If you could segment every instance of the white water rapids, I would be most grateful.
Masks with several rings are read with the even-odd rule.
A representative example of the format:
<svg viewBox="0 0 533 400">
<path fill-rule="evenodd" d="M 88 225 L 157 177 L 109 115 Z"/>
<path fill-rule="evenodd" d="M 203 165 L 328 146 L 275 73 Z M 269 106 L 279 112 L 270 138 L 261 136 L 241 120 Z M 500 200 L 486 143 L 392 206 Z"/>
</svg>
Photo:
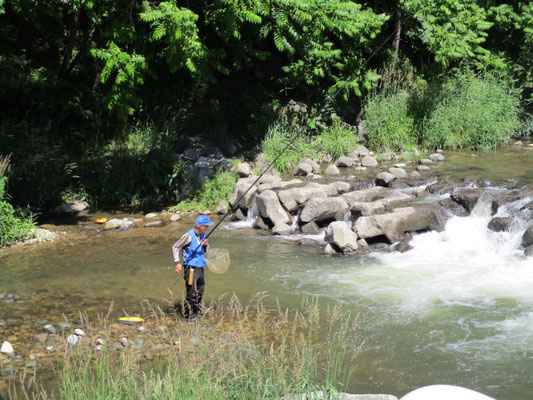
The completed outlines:
<svg viewBox="0 0 533 400">
<path fill-rule="evenodd" d="M 272 265 L 275 273 L 267 278 L 269 286 L 280 285 L 287 293 L 316 295 L 327 302 L 340 302 L 351 311 L 360 313 L 359 334 L 365 341 L 355 384 L 356 390 L 375 392 L 382 388 L 398 395 L 399 388 L 405 387 L 405 392 L 419 386 L 441 383 L 461 385 L 490 394 L 499 399 L 519 399 L 533 386 L 533 377 L 525 371 L 533 369 L 533 257 L 526 257 L 521 246 L 522 235 L 532 220 L 531 211 L 519 211 L 531 198 L 500 207 L 496 216 L 512 216 L 514 221 L 509 232 L 493 232 L 486 227 L 491 219 L 491 201 L 495 195 L 503 193 L 503 189 L 487 189 L 469 217 L 453 217 L 448 220 L 444 231 L 415 234 L 410 243 L 413 248 L 405 253 L 391 252 L 377 252 L 362 258 L 331 256 L 306 257 L 278 251 L 276 260 L 266 256 L 262 265 Z"/>
</svg>

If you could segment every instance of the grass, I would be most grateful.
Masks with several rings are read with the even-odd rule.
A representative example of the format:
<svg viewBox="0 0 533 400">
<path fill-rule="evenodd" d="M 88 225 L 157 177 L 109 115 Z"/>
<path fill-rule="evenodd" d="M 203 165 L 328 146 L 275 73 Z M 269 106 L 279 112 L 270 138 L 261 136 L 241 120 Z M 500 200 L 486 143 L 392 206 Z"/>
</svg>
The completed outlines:
<svg viewBox="0 0 533 400">
<path fill-rule="evenodd" d="M 6 175 L 9 167 L 9 156 L 0 156 L 0 247 L 7 246 L 31 237 L 36 227 L 33 215 L 20 210 L 16 210 L 8 201 L 6 190 L 8 179 Z"/>
<path fill-rule="evenodd" d="M 345 387 L 353 372 L 354 359 L 360 346 L 359 340 L 354 333 L 356 318 L 343 312 L 340 307 L 328 308 L 323 316 L 315 300 L 304 299 L 299 310 L 292 312 L 277 307 L 269 309 L 262 300 L 267 294 L 259 293 L 252 298 L 249 305 L 243 306 L 235 296 L 226 301 L 218 300 L 209 307 L 210 316 L 200 322 L 192 324 L 161 314 L 151 316 L 145 324 L 145 339 L 141 345 L 117 351 L 109 345 L 99 352 L 88 337 L 76 349 L 68 348 L 59 339 L 58 343 L 64 350 L 58 375 L 57 389 L 53 391 L 41 389 L 32 396 L 34 400 L 56 399 L 83 400 L 123 399 L 128 400 L 163 399 L 276 399 L 321 390 L 329 394 L 331 399 L 337 398 L 337 393 Z M 109 344 L 119 336 L 136 330 L 122 327 L 115 331 L 112 324 L 105 320 L 99 324 L 102 328 L 100 335 Z"/>
<path fill-rule="evenodd" d="M 441 148 L 456 149 L 485 150 L 493 149 L 504 142 L 514 134 L 519 132 L 521 128 L 519 91 L 514 88 L 504 79 L 492 74 L 486 74 L 482 76 L 469 72 L 464 72 L 447 80 L 442 87 L 434 108 L 427 114 L 423 124 L 422 140 L 424 145 L 431 149 Z"/>
<path fill-rule="evenodd" d="M 236 174 L 230 171 L 220 169 L 215 174 L 213 178 L 204 183 L 199 180 L 194 184 L 188 199 L 177 204 L 169 209 L 170 212 L 194 210 L 199 211 L 207 209 L 214 209 L 222 202 L 229 202 L 237 180 Z"/>
<path fill-rule="evenodd" d="M 346 128 L 339 120 L 331 126 L 323 130 L 319 135 L 315 137 L 314 144 L 315 149 L 328 154 L 335 160 L 341 156 L 346 155 L 358 146 L 357 140 L 357 136 L 353 130 Z"/>
</svg>

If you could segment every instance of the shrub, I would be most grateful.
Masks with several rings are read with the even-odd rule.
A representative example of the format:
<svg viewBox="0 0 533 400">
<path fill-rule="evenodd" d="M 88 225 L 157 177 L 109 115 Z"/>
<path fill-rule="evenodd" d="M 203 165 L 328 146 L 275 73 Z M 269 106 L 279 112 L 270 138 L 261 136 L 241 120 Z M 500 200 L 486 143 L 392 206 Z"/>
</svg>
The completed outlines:
<svg viewBox="0 0 533 400">
<path fill-rule="evenodd" d="M 369 146 L 375 150 L 380 150 L 387 149 L 395 151 L 403 150 L 412 147 L 417 141 L 417 137 L 414 124 L 414 119 L 409 110 L 409 94 L 403 91 L 395 93 L 390 93 L 386 91 L 377 93 L 375 92 L 370 94 L 364 108 L 364 115 L 368 131 L 367 136 Z"/>
<path fill-rule="evenodd" d="M 521 125 L 519 118 L 520 110 L 519 91 L 513 87 L 504 79 L 488 73 L 482 76 L 469 72 L 463 72 L 447 80 L 442 86 L 434 107 L 426 116 L 423 123 L 423 142 L 424 146 L 432 149 L 441 148 L 480 150 L 491 149 L 502 143 L 519 130 Z"/>
<path fill-rule="evenodd" d="M 225 170 L 219 169 L 215 174 L 213 178 L 204 183 L 198 180 L 194 183 L 187 200 L 180 202 L 176 206 L 169 208 L 171 212 L 179 211 L 194 210 L 213 209 L 219 205 L 221 201 L 229 201 L 234 189 L 238 177 L 232 172 Z"/>
<path fill-rule="evenodd" d="M 339 121 L 322 131 L 315 139 L 315 149 L 319 151 L 325 152 L 332 156 L 333 159 L 336 159 L 343 155 L 345 155 L 357 147 L 357 136 L 352 130 L 348 129 Z"/>
<path fill-rule="evenodd" d="M 15 210 L 11 204 L 7 200 L 6 188 L 7 184 L 7 176 L 5 176 L 9 163 L 9 156 L 3 157 L 0 156 L 0 247 L 3 247 L 25 239 L 31 236 L 31 234 L 35 227 L 34 218 L 32 214 L 27 214 L 21 211 Z"/>
</svg>

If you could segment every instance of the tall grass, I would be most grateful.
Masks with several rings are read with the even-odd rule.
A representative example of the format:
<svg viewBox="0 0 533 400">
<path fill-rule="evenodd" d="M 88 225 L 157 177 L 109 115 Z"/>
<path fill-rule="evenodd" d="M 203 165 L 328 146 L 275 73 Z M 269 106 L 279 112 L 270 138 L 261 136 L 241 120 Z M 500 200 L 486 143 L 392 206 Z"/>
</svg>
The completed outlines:
<svg viewBox="0 0 533 400">
<path fill-rule="evenodd" d="M 357 136 L 353 130 L 346 128 L 339 120 L 331 126 L 321 131 L 320 134 L 315 137 L 314 144 L 315 149 L 321 152 L 324 152 L 328 154 L 334 159 L 336 159 L 343 155 L 345 155 L 354 150 L 358 145 L 357 140 Z"/>
<path fill-rule="evenodd" d="M 423 124 L 423 130 L 422 139 L 425 146 L 431 149 L 440 148 L 483 150 L 492 149 L 503 143 L 513 134 L 518 132 L 521 127 L 520 118 L 520 99 L 518 90 L 510 86 L 506 80 L 489 73 L 482 76 L 469 72 L 464 72 L 447 80 L 442 87 L 435 103 L 435 107 L 427 114 Z"/>
<path fill-rule="evenodd" d="M 360 343 L 354 332 L 356 319 L 337 307 L 327 309 L 324 317 L 315 301 L 304 300 L 299 310 L 292 312 L 279 308 L 267 308 L 262 301 L 264 294 L 258 294 L 245 308 L 234 295 L 229 301 L 212 305 L 207 322 L 191 324 L 177 320 L 175 326 L 168 323 L 168 318 L 155 318 L 146 325 L 146 330 L 154 333 L 155 339 L 151 345 L 147 338 L 140 349 L 126 349 L 118 352 L 108 348 L 99 353 L 87 340 L 75 349 L 66 348 L 58 378 L 58 392 L 41 390 L 34 400 L 56 399 L 81 400 L 119 399 L 123 400 L 166 399 L 280 399 L 290 395 L 307 394 L 320 390 L 327 392 L 332 400 L 337 398 L 337 392 L 344 388 L 352 374 L 354 362 Z M 155 358 L 148 363 L 144 356 L 149 352 Z M 109 332 L 105 342 L 113 340 Z M 174 336 L 167 335 L 173 328 Z M 195 344 L 190 340 L 195 337 Z"/>
<path fill-rule="evenodd" d="M 289 173 L 294 165 L 298 163 L 301 159 L 314 156 L 315 152 L 307 136 L 299 135 L 294 143 L 290 144 L 291 140 L 297 135 L 297 132 L 287 124 L 282 122 L 277 122 L 269 127 L 266 135 L 261 144 L 262 150 L 271 162 L 274 160 L 274 166 L 281 174 Z"/>
<path fill-rule="evenodd" d="M 367 138 L 369 146 L 376 150 L 382 150 L 386 149 L 396 151 L 404 150 L 413 146 L 417 141 L 417 135 L 415 130 L 414 119 L 409 107 L 410 101 L 408 93 L 404 91 L 393 93 L 387 91 L 382 92 L 374 92 L 370 94 L 367 100 L 364 113 L 366 124 L 368 131 Z"/>
<path fill-rule="evenodd" d="M 0 247 L 10 245 L 30 237 L 36 226 L 32 213 L 26 213 L 20 210 L 16 210 L 8 201 L 6 190 L 8 179 L 6 175 L 9 167 L 9 156 L 0 156 Z"/>
</svg>

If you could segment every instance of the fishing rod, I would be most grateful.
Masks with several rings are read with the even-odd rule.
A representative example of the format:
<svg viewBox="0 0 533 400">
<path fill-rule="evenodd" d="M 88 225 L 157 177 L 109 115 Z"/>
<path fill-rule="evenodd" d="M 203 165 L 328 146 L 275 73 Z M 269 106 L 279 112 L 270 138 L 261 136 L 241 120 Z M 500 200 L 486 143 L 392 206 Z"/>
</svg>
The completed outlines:
<svg viewBox="0 0 533 400">
<path fill-rule="evenodd" d="M 290 146 L 292 146 L 298 137 L 309 128 L 316 118 L 322 114 L 331 103 L 345 87 L 359 75 L 360 71 L 366 67 L 368 63 L 398 31 L 399 27 L 403 25 L 419 11 L 422 9 L 423 1 L 420 5 L 414 12 L 408 14 L 401 22 L 400 24 L 397 24 L 392 32 L 371 54 L 358 69 L 353 72 L 343 84 L 335 91 L 300 129 L 296 132 L 294 136 L 289 142 L 269 164 L 247 189 L 244 193 L 242 193 L 233 206 L 230 205 L 229 209 L 223 216 L 207 234 L 204 238 L 206 241 L 218 227 L 239 205 L 246 195 L 267 172 L 271 169 L 274 164 L 284 153 Z M 200 243 L 183 263 L 185 265 L 202 245 Z M 179 281 L 179 276 L 172 286 L 172 287 Z"/>
</svg>

